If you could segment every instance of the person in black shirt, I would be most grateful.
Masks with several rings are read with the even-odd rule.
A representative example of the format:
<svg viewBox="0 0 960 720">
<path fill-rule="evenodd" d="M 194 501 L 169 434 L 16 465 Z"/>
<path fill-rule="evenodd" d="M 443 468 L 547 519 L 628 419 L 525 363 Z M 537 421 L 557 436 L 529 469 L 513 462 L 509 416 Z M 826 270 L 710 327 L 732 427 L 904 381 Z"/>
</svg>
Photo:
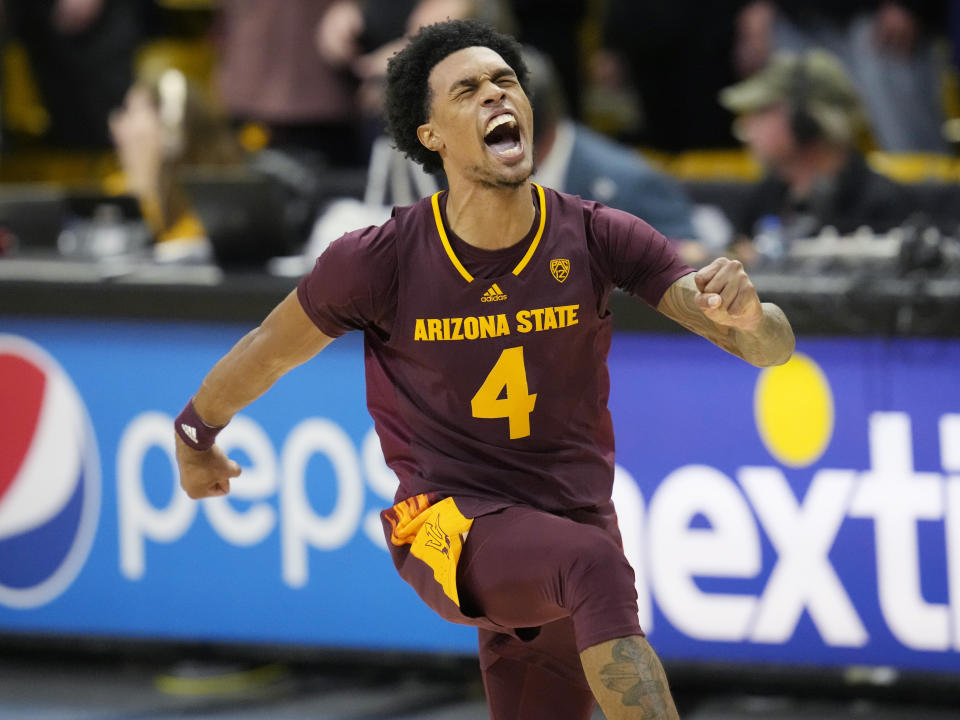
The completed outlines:
<svg viewBox="0 0 960 720">
<path fill-rule="evenodd" d="M 801 54 L 778 53 L 762 71 L 720 92 L 720 104 L 738 115 L 736 130 L 766 171 L 766 177 L 755 186 L 738 217 L 731 218 L 736 232 L 743 240 L 774 229 L 786 241 L 816 235 L 829 225 L 841 234 L 849 234 L 865 226 L 876 232 L 885 232 L 902 223 L 911 211 L 906 189 L 871 169 L 855 143 L 863 119 L 857 92 L 837 58 L 820 49 Z"/>
</svg>

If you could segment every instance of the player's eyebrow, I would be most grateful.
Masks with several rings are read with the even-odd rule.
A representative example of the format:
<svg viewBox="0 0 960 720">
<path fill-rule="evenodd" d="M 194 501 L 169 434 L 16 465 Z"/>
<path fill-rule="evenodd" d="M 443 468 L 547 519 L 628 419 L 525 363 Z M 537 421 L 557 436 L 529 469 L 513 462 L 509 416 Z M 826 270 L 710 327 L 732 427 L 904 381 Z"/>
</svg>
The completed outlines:
<svg viewBox="0 0 960 720">
<path fill-rule="evenodd" d="M 481 76 L 478 75 L 459 79 L 452 84 L 448 92 L 453 93 L 462 88 L 473 88 L 479 85 Z M 490 81 L 495 83 L 501 79 L 508 76 L 516 78 L 516 74 L 514 70 L 508 66 L 504 66 L 494 71 L 490 76 Z"/>
</svg>

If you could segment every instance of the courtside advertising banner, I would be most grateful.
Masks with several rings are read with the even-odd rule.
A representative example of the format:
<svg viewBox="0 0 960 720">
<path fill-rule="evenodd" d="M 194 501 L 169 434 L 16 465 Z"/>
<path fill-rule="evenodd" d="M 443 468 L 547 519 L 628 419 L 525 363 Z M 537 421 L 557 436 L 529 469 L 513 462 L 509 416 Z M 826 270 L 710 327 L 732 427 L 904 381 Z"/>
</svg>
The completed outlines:
<svg viewBox="0 0 960 720">
<path fill-rule="evenodd" d="M 385 465 L 364 403 L 362 339 L 355 333 L 338 340 L 313 361 L 294 371 L 234 419 L 220 437 L 220 445 L 245 468 L 228 497 L 194 502 L 178 488 L 171 421 L 212 365 L 247 331 L 242 326 L 0 318 L 0 633 L 287 645 L 323 648 L 473 653 L 475 631 L 441 622 L 398 577 L 386 551 L 378 515 L 391 501 L 397 480 Z M 758 370 L 694 336 L 618 334 L 609 357 L 618 464 L 614 495 L 627 554 L 636 570 L 641 624 L 665 660 L 834 667 L 860 665 L 960 672 L 960 340 L 800 337 L 794 360 L 778 369 Z"/>
</svg>

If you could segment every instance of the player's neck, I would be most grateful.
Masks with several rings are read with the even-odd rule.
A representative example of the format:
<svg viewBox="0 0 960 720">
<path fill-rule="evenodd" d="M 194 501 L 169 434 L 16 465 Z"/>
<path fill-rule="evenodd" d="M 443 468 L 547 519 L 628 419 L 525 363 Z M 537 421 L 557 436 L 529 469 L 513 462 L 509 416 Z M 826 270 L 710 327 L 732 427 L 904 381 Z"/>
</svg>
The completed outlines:
<svg viewBox="0 0 960 720">
<path fill-rule="evenodd" d="M 475 183 L 451 184 L 446 206 L 446 217 L 451 230 L 468 244 L 485 249 L 496 249 L 508 247 L 520 241 L 527 235 L 534 220 L 535 212 L 529 183 L 525 182 L 517 188 L 491 188 Z"/>
</svg>

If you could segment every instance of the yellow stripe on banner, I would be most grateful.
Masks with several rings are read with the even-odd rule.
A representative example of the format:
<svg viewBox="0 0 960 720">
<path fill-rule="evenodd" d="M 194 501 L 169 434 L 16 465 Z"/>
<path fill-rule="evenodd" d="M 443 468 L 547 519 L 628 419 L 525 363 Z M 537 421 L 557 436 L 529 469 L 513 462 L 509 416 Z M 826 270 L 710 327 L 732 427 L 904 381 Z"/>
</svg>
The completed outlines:
<svg viewBox="0 0 960 720">
<path fill-rule="evenodd" d="M 546 215 L 546 211 L 545 194 L 543 188 L 537 184 L 533 183 L 538 192 L 540 209 L 540 222 L 537 232 L 526 253 L 517 266 L 512 271 L 514 275 L 519 275 L 526 266 L 532 257 L 542 237 L 545 225 Z"/>
<path fill-rule="evenodd" d="M 449 258 L 454 266 L 463 277 L 469 282 L 473 282 L 473 277 L 462 264 L 455 254 L 450 244 L 444 228 L 440 211 L 438 198 L 441 192 L 437 192 L 432 196 L 431 200 L 435 221 L 442 244 Z"/>
</svg>

